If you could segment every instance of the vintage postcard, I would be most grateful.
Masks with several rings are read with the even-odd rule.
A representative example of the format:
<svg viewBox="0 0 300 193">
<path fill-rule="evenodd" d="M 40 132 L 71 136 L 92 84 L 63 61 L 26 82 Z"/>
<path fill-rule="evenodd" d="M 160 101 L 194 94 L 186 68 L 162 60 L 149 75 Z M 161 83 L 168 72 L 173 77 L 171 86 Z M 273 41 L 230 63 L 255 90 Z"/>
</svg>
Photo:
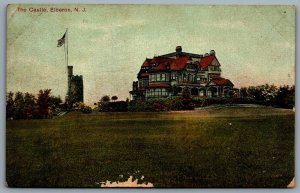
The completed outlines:
<svg viewBox="0 0 300 193">
<path fill-rule="evenodd" d="M 91 187 L 95 188 L 112 187 L 173 188 L 293 188 L 295 181 L 295 7 L 291 5 L 238 6 L 210 5 L 141 5 L 17 4 L 7 5 L 6 124 L 6 181 L 8 187 Z"/>
</svg>

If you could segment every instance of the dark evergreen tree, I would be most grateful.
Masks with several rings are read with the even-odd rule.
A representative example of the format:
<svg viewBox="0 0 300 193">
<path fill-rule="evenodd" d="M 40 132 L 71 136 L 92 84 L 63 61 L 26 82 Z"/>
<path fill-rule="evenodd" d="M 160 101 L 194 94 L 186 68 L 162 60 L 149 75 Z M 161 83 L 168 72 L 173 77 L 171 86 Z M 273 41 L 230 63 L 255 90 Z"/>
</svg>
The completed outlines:
<svg viewBox="0 0 300 193">
<path fill-rule="evenodd" d="M 16 92 L 14 100 L 14 107 L 15 105 L 14 112 L 14 116 L 12 116 L 16 119 L 20 119 L 24 118 L 24 94 L 21 92 Z"/>
<path fill-rule="evenodd" d="M 13 92 L 9 92 L 8 94 L 7 92 L 6 99 L 6 118 L 9 119 L 13 119 L 14 117 L 15 108 L 14 99 L 14 94 Z"/>
<path fill-rule="evenodd" d="M 40 118 L 47 118 L 49 114 L 50 99 L 50 95 L 51 89 L 46 89 L 44 90 L 40 90 L 38 96 L 37 102 L 38 108 L 38 114 Z"/>
</svg>

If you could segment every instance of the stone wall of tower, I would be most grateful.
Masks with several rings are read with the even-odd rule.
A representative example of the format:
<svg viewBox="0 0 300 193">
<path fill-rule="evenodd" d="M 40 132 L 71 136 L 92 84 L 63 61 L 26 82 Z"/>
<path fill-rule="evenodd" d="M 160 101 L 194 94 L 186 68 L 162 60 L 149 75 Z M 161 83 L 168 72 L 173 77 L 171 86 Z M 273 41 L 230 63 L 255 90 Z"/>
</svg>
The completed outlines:
<svg viewBox="0 0 300 193">
<path fill-rule="evenodd" d="M 73 104 L 77 102 L 82 102 L 84 101 L 83 92 L 83 78 L 80 74 L 80 76 L 76 75 L 77 76 L 72 76 L 70 82 L 70 89 L 69 94 L 70 92 L 69 100 L 71 104 Z"/>
<path fill-rule="evenodd" d="M 77 102 L 82 102 L 84 101 L 83 94 L 83 78 L 80 74 L 80 76 L 76 75 L 74 77 L 73 72 L 73 66 L 68 66 L 68 94 L 67 92 L 68 98 L 68 103 L 70 106 L 71 108 L 72 104 L 73 104 Z"/>
</svg>

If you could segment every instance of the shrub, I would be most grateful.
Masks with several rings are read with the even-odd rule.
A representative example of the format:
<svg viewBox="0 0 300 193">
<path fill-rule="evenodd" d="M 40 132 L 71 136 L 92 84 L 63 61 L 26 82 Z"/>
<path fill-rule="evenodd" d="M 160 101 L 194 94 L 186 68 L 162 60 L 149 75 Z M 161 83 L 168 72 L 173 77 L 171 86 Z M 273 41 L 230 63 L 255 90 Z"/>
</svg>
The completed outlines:
<svg viewBox="0 0 300 193">
<path fill-rule="evenodd" d="M 82 102 L 77 102 L 73 104 L 73 108 L 72 109 L 76 111 L 79 111 L 83 113 L 90 113 L 92 112 L 92 108 Z"/>
<path fill-rule="evenodd" d="M 185 99 L 182 97 L 169 97 L 171 98 L 163 99 L 158 99 L 142 100 L 138 100 L 130 101 L 128 105 L 128 110 L 134 112 L 140 112 L 138 111 L 147 112 L 156 112 L 161 111 L 180 110 L 190 110 L 194 109 L 194 103 L 190 100 L 192 99 Z"/>
</svg>

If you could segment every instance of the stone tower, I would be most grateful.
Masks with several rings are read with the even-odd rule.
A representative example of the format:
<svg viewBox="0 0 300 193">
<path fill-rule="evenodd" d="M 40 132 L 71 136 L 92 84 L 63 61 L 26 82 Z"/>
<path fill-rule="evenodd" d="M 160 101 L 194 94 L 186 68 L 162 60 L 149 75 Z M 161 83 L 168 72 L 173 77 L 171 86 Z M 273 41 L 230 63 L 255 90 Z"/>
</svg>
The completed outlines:
<svg viewBox="0 0 300 193">
<path fill-rule="evenodd" d="M 83 94 L 83 76 L 81 75 L 73 75 L 73 66 L 68 66 L 68 103 L 71 108 L 73 104 L 77 102 L 82 102 L 84 101 Z"/>
</svg>

